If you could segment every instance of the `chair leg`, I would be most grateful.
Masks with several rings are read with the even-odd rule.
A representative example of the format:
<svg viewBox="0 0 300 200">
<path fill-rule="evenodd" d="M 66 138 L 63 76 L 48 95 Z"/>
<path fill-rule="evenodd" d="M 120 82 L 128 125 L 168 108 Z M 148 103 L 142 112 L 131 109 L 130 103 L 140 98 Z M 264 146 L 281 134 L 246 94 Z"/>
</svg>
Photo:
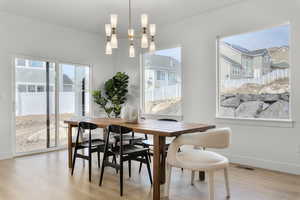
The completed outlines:
<svg viewBox="0 0 300 200">
<path fill-rule="evenodd" d="M 116 157 L 117 156 L 113 155 L 113 160 L 114 164 L 117 164 Z M 116 172 L 118 175 L 118 169 L 116 167 Z"/>
<path fill-rule="evenodd" d="M 89 166 L 89 182 L 91 182 L 91 178 L 92 168 L 92 155 L 89 151 L 89 162 L 88 160 Z"/>
<path fill-rule="evenodd" d="M 107 154 L 107 150 L 105 150 L 102 162 L 101 171 L 99 185 L 100 187 L 102 184 L 103 176 L 104 172 L 105 164 L 106 166 Z"/>
<path fill-rule="evenodd" d="M 98 150 L 97 154 L 98 160 L 98 168 L 100 168 L 100 152 Z"/>
<path fill-rule="evenodd" d="M 121 161 L 120 164 L 120 196 L 123 196 L 123 161 Z"/>
<path fill-rule="evenodd" d="M 128 160 L 128 166 L 129 174 L 129 178 L 131 178 L 131 160 Z"/>
<path fill-rule="evenodd" d="M 75 148 L 73 157 L 72 168 L 71 174 L 73 177 L 74 167 L 75 169 L 75 164 L 77 153 L 77 149 Z"/>
<path fill-rule="evenodd" d="M 147 153 L 145 156 L 147 168 L 150 181 L 151 185 L 153 184 L 152 179 L 151 168 L 150 167 L 150 163 Z"/>
<path fill-rule="evenodd" d="M 208 172 L 208 178 L 209 194 L 209 200 L 214 200 L 214 173 L 215 172 L 212 171 Z"/>
<path fill-rule="evenodd" d="M 139 175 L 141 172 L 142 166 L 142 162 L 140 162 L 139 169 Z"/>
<path fill-rule="evenodd" d="M 195 171 L 192 171 L 191 174 L 191 185 L 194 185 Z"/>
<path fill-rule="evenodd" d="M 227 198 L 230 198 L 230 190 L 229 183 L 228 172 L 228 168 L 225 168 L 224 171 L 225 183 L 227 195 Z"/>
<path fill-rule="evenodd" d="M 150 163 L 152 162 L 151 157 L 150 150 L 148 150 L 148 155 Z"/>
<path fill-rule="evenodd" d="M 169 196 L 170 186 L 171 182 L 172 166 L 168 164 L 166 166 L 167 173 L 166 174 L 167 178 L 166 176 L 166 182 L 164 190 L 164 196 L 167 197 Z"/>
<path fill-rule="evenodd" d="M 85 159 L 82 159 L 82 163 L 84 168 L 85 166 L 86 162 L 85 164 Z M 81 152 L 84 156 L 85 154 L 85 149 L 82 149 Z"/>
</svg>

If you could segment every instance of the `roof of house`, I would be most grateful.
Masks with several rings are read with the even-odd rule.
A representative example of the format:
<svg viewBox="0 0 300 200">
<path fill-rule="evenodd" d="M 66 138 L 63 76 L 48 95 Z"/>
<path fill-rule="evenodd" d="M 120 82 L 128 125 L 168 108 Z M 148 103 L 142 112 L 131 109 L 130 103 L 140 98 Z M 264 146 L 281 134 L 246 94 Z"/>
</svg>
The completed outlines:
<svg viewBox="0 0 300 200">
<path fill-rule="evenodd" d="M 226 56 L 222 54 L 221 53 L 221 57 L 228 62 L 232 63 L 233 65 L 237 67 L 242 68 L 242 65 L 241 64 Z"/>
<path fill-rule="evenodd" d="M 63 83 L 66 84 L 73 84 L 73 82 L 70 77 L 65 74 L 63 74 Z"/>
<path fill-rule="evenodd" d="M 282 62 L 274 63 L 272 62 L 271 66 L 272 68 L 283 69 L 289 68 L 289 63 L 284 61 Z"/>
<path fill-rule="evenodd" d="M 268 53 L 268 50 L 266 49 L 260 49 L 251 51 L 245 48 L 238 45 L 230 44 L 231 43 L 222 42 L 226 45 L 232 48 L 237 51 L 238 51 L 243 54 L 245 54 L 249 56 L 256 56 L 263 55 Z"/>
<path fill-rule="evenodd" d="M 178 68 L 180 66 L 180 62 L 176 59 L 172 58 L 174 57 L 160 55 L 150 54 L 145 54 L 143 59 L 147 67 L 156 68 L 164 68 L 168 69 L 173 68 Z"/>
</svg>

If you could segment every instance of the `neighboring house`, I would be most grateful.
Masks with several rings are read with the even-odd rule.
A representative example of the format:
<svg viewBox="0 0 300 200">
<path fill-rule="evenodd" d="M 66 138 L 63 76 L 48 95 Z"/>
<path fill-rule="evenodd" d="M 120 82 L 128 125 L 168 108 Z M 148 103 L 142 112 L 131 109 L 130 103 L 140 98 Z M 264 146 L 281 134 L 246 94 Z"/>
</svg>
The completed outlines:
<svg viewBox="0 0 300 200">
<path fill-rule="evenodd" d="M 38 114 L 45 114 L 45 107 L 46 103 L 40 103 L 42 102 L 46 102 L 46 62 L 23 59 L 15 59 L 15 73 L 16 93 L 16 115 L 20 116 Z M 71 67 L 69 71 L 64 72 L 62 69 L 64 67 L 59 67 L 58 79 L 59 81 L 58 85 L 59 89 L 59 109 L 60 113 L 74 113 L 78 115 L 83 115 L 89 111 L 89 90 L 82 91 L 83 84 L 85 74 L 82 72 L 86 69 L 83 67 L 75 69 Z M 55 70 L 54 63 L 50 63 L 49 72 L 49 91 L 54 92 L 55 88 Z M 50 95 L 50 102 L 55 100 L 55 96 L 52 92 Z M 75 79 L 78 78 L 77 85 Z M 88 87 L 88 84 L 84 85 Z M 49 108 L 54 109 L 54 107 Z"/>
<path fill-rule="evenodd" d="M 179 61 L 171 57 L 158 55 L 150 55 L 150 54 L 144 56 L 145 76 L 145 80 L 148 80 L 147 84 L 147 88 L 157 88 L 166 86 L 177 85 L 181 79 L 181 69 Z"/>
<path fill-rule="evenodd" d="M 46 63 L 41 61 L 37 61 L 22 59 L 16 59 L 16 84 L 17 92 L 22 93 L 37 93 L 46 92 Z M 65 74 L 63 74 L 63 79 L 62 79 L 59 84 L 60 89 L 62 87 L 64 92 L 70 92 L 74 90 L 74 82 L 70 77 Z M 49 83 L 50 81 L 49 88 L 50 92 L 54 92 L 55 82 L 55 69 L 53 63 L 51 63 L 50 66 L 50 78 Z M 62 71 L 59 73 L 62 74 Z"/>
<path fill-rule="evenodd" d="M 272 71 L 272 63 L 271 56 L 268 49 L 262 49 L 251 51 L 241 47 L 222 42 L 220 44 L 220 61 L 222 80 L 235 79 L 259 78 L 268 73 Z"/>
<path fill-rule="evenodd" d="M 37 92 L 45 92 L 46 90 L 46 69 L 45 62 L 28 60 L 22 59 L 16 59 L 16 69 L 15 67 L 16 84 L 17 92 L 23 93 L 28 92 L 34 93 Z M 50 65 L 50 86 L 49 84 L 50 91 L 54 91 L 55 79 L 55 70 L 53 65 Z"/>
</svg>

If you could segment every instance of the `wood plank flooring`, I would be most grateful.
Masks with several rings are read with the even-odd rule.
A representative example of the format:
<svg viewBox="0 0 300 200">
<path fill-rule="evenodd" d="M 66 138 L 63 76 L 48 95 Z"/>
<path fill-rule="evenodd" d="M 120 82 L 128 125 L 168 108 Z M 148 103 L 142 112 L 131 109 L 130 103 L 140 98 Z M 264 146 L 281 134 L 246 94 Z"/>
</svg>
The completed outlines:
<svg viewBox="0 0 300 200">
<path fill-rule="evenodd" d="M 88 183 L 88 170 L 87 163 L 84 168 L 82 162 L 79 158 L 73 177 L 70 174 L 67 164 L 67 151 L 54 152 L 0 161 L 0 199 L 3 200 L 100 200 L 146 200 L 151 199 L 152 191 L 145 165 L 141 174 L 138 174 L 138 164 L 133 162 L 132 176 L 129 180 L 127 166 L 125 170 L 124 197 L 119 197 L 119 179 L 114 170 L 108 168 L 105 172 L 102 188 L 98 186 L 100 171 L 97 167 L 96 160 L 94 158 L 92 178 L 92 183 Z M 231 200 L 300 200 L 300 176 L 292 175 L 260 169 L 256 169 L 252 171 L 239 168 L 235 165 L 231 165 L 229 173 L 230 178 L 231 196 Z M 190 186 L 190 172 L 186 171 L 183 172 L 179 169 L 174 169 L 172 175 L 171 194 L 169 199 L 174 200 L 208 200 L 207 183 L 196 181 L 194 186 Z M 221 171 L 216 174 L 215 180 L 216 184 L 216 200 L 226 200 L 223 172 Z"/>
</svg>

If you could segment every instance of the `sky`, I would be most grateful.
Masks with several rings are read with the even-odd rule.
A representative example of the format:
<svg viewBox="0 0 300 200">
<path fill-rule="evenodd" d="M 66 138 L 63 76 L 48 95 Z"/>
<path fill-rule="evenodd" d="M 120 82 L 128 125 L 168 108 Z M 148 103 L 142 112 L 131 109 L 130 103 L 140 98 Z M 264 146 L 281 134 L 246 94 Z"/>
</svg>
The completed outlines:
<svg viewBox="0 0 300 200">
<path fill-rule="evenodd" d="M 161 50 L 156 51 L 155 54 L 156 55 L 168 56 L 173 58 L 179 61 L 180 63 L 181 61 L 181 48 L 179 47 L 175 47 L 177 48 L 172 48 Z"/>
<path fill-rule="evenodd" d="M 63 72 L 63 74 L 67 75 L 71 80 L 74 80 L 75 76 L 74 78 L 75 72 L 75 67 L 74 65 L 62 64 Z"/>
<path fill-rule="evenodd" d="M 242 34 L 223 38 L 220 40 L 222 41 L 240 46 L 249 50 L 254 50 L 266 48 L 275 47 L 286 45 L 289 45 L 289 35 L 290 27 L 289 23 L 284 25 L 278 26 L 271 28 L 259 31 Z"/>
</svg>

